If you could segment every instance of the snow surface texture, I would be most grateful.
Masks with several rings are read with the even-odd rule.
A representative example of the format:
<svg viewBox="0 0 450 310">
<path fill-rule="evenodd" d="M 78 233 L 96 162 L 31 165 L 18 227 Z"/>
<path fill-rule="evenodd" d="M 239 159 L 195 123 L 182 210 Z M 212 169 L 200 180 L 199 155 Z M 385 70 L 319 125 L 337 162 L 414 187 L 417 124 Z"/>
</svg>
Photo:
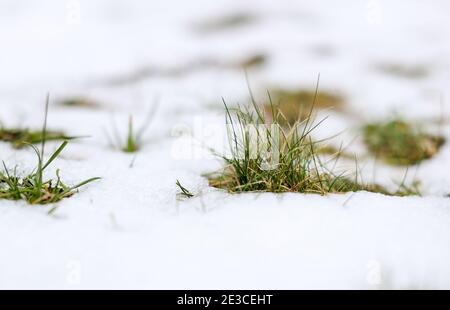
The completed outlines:
<svg viewBox="0 0 450 310">
<path fill-rule="evenodd" d="M 209 187 L 203 174 L 220 168 L 222 163 L 202 148 L 203 144 L 220 147 L 221 141 L 211 131 L 224 129 L 221 96 L 231 103 L 244 102 L 248 96 L 243 71 L 235 67 L 216 67 L 207 63 L 236 63 L 256 54 L 265 54 L 269 60 L 261 67 L 248 70 L 252 85 L 258 91 L 280 86 L 312 88 L 321 72 L 321 89 L 344 93 L 352 112 L 350 117 L 327 112 L 331 116 L 314 134 L 326 137 L 342 132 L 334 143 L 350 144 L 349 149 L 364 152 L 357 130 L 362 122 L 399 115 L 426 123 L 439 118 L 450 109 L 447 93 L 450 69 L 450 29 L 447 14 L 450 4 L 447 0 L 421 1 L 261 1 L 185 1 L 97 0 L 64 1 L 1 0 L 0 5 L 0 121 L 7 126 L 41 127 L 45 94 L 49 90 L 54 100 L 75 95 L 87 96 L 103 104 L 99 109 L 66 108 L 51 105 L 48 127 L 65 130 L 70 134 L 91 136 L 71 144 L 48 172 L 50 177 L 60 167 L 64 179 L 71 184 L 89 177 L 102 176 L 103 180 L 89 185 L 72 198 L 62 201 L 53 216 L 47 216 L 48 207 L 28 206 L 22 202 L 0 201 L 0 288 L 251 289 L 283 289 L 450 288 L 450 199 L 445 197 L 450 193 L 450 148 L 448 143 L 437 156 L 407 174 L 421 180 L 425 197 L 398 198 L 368 193 L 322 196 L 295 194 L 253 194 L 231 195 Z M 158 110 L 146 136 L 148 141 L 135 158 L 109 147 L 104 132 L 112 130 L 111 119 L 115 118 L 120 130 L 125 133 L 128 116 L 133 114 L 136 124 L 144 123 L 147 112 L 157 100 Z M 400 182 L 406 171 L 367 161 L 360 166 L 364 177 L 392 187 Z M 35 158 L 30 150 L 15 150 L 5 143 L 0 143 L 0 158 L 24 171 L 34 168 Z M 235 28 L 200 31 L 203 24 L 236 14 L 247 16 L 248 22 Z M 426 68 L 425 76 L 418 78 L 397 76 L 378 70 L 385 63 Z M 198 196 L 189 200 L 177 200 L 176 179 Z M 437 129 L 450 140 L 450 129 L 445 123 Z M 189 68 L 180 74 L 161 74 L 178 68 Z M 48 153 L 57 145 L 49 144 Z"/>
</svg>

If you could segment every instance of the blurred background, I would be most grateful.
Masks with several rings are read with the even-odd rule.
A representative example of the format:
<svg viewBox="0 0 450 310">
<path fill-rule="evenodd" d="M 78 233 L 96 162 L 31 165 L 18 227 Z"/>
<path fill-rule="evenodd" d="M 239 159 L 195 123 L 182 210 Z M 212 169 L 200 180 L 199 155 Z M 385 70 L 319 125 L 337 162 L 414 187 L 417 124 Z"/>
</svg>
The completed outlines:
<svg viewBox="0 0 450 310">
<path fill-rule="evenodd" d="M 189 1 L 53 0 L 0 0 L 0 96 L 34 92 L 42 94 L 42 90 L 69 91 L 82 85 L 84 93 L 100 86 L 135 87 L 140 84 L 146 94 L 148 84 L 171 80 L 177 91 L 203 97 L 209 100 L 223 95 L 236 96 L 244 90 L 241 65 L 250 62 L 249 71 L 255 86 L 264 88 L 282 86 L 291 88 L 314 85 L 318 72 L 322 75 L 322 87 L 347 94 L 349 104 L 364 112 L 383 113 L 400 112 L 417 116 L 436 116 L 440 111 L 439 98 L 446 95 L 446 86 L 449 76 L 449 58 L 450 40 L 447 13 L 450 3 L 439 0 L 430 1 L 410 0 L 385 1 L 381 0 L 309 1 L 296 0 L 264 1 L 201 0 Z"/>
</svg>

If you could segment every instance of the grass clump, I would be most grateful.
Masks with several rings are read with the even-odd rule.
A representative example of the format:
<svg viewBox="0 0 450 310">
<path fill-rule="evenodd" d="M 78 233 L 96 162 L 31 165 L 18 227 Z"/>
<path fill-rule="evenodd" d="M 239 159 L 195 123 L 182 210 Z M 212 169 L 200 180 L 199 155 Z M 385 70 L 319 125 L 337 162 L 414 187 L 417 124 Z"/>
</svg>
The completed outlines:
<svg viewBox="0 0 450 310">
<path fill-rule="evenodd" d="M 42 134 L 42 143 L 40 151 L 34 144 L 26 143 L 35 151 L 37 158 L 37 165 L 33 172 L 24 176 L 18 176 L 16 168 L 9 170 L 3 161 L 3 171 L 0 171 L 0 199 L 17 200 L 24 200 L 30 204 L 46 204 L 55 203 L 65 198 L 72 196 L 80 187 L 99 179 L 98 177 L 88 179 L 74 186 L 68 186 L 61 181 L 59 169 L 56 172 L 56 180 L 44 180 L 44 171 L 60 154 L 64 150 L 69 141 L 64 141 L 50 157 L 46 162 L 44 159 L 44 153 L 46 138 L 46 128 L 48 105 L 48 97 L 47 100 L 45 118 Z"/>
<path fill-rule="evenodd" d="M 299 121 L 301 122 L 306 120 L 309 116 L 311 109 L 327 109 L 334 108 L 332 109 L 342 110 L 344 105 L 344 98 L 338 95 L 325 92 L 316 93 L 315 91 L 309 90 L 287 91 L 283 90 L 279 90 L 274 93 L 274 98 L 277 103 L 277 111 L 278 117 L 277 121 L 282 125 L 288 125 L 293 126 Z M 268 103 L 264 108 L 266 115 L 272 115 L 272 106 Z"/>
<path fill-rule="evenodd" d="M 67 186 L 61 181 L 59 169 L 56 173 L 56 180 L 44 180 L 43 175 L 45 169 L 56 159 L 66 146 L 68 142 L 64 141 L 60 146 L 51 156 L 50 159 L 44 162 L 43 153 L 33 146 L 33 148 L 36 153 L 38 159 L 37 166 L 33 172 L 23 177 L 17 176 L 16 168 L 11 172 L 3 161 L 3 167 L 4 171 L 0 173 L 0 199 L 17 200 L 24 200 L 30 204 L 46 204 L 55 203 L 63 199 L 71 196 L 81 187 L 100 178 L 97 177 L 86 180 L 74 186 Z"/>
<path fill-rule="evenodd" d="M 11 143 L 12 146 L 17 149 L 22 148 L 30 144 L 37 144 L 42 143 L 45 139 L 46 141 L 65 140 L 70 140 L 76 138 L 74 137 L 66 136 L 63 132 L 57 131 L 46 131 L 45 137 L 43 131 L 31 130 L 26 128 L 22 129 L 8 129 L 2 127 L 0 130 L 0 141 Z"/>
<path fill-rule="evenodd" d="M 127 131 L 125 139 L 121 138 L 117 130 L 117 126 L 114 126 L 114 141 L 108 137 L 112 146 L 116 149 L 118 149 L 126 153 L 134 153 L 139 151 L 143 144 L 142 139 L 143 135 L 145 132 L 149 124 L 149 121 L 137 131 L 135 131 L 134 126 L 133 119 L 131 115 L 128 120 L 128 124 Z"/>
<path fill-rule="evenodd" d="M 95 109 L 100 107 L 100 105 L 96 102 L 86 98 L 82 97 L 75 97 L 71 98 L 68 98 L 64 99 L 59 102 L 59 105 L 67 107 L 75 107 L 84 108 Z"/>
<path fill-rule="evenodd" d="M 148 129 L 151 124 L 157 108 L 158 104 L 155 104 L 150 110 L 144 122 L 141 127 L 137 130 L 135 130 L 133 119 L 134 118 L 130 115 L 128 119 L 128 125 L 125 139 L 122 138 L 113 119 L 113 137 L 112 139 L 106 131 L 106 133 L 109 143 L 113 148 L 118 149 L 126 153 L 134 153 L 140 150 L 144 143 L 143 139 L 145 133 Z"/>
<path fill-rule="evenodd" d="M 380 158 L 387 163 L 395 165 L 412 165 L 417 164 L 426 159 L 433 157 L 439 150 L 446 140 L 443 137 L 431 135 L 423 132 L 418 128 L 412 124 L 400 119 L 395 119 L 387 122 L 374 123 L 366 124 L 363 128 L 364 141 L 371 153 Z"/>
<path fill-rule="evenodd" d="M 327 168 L 315 151 L 319 142 L 313 142 L 309 134 L 322 122 L 314 125 L 311 119 L 312 109 L 311 107 L 304 122 L 297 121 L 287 127 L 280 121 L 283 117 L 283 111 L 273 104 L 270 99 L 271 114 L 269 118 L 253 99 L 250 107 L 239 106 L 231 111 L 225 103 L 227 125 L 229 129 L 228 134 L 231 152 L 230 156 L 221 155 L 227 165 L 221 172 L 209 175 L 209 184 L 214 187 L 225 189 L 230 192 L 240 192 L 255 191 L 280 193 L 285 192 L 315 193 L 320 194 L 351 192 L 363 190 L 377 192 L 388 193 L 378 185 L 367 185 L 359 183 L 357 177 L 353 179 L 342 174 L 337 174 Z M 312 101 L 312 108 L 318 97 L 317 89 Z"/>
</svg>

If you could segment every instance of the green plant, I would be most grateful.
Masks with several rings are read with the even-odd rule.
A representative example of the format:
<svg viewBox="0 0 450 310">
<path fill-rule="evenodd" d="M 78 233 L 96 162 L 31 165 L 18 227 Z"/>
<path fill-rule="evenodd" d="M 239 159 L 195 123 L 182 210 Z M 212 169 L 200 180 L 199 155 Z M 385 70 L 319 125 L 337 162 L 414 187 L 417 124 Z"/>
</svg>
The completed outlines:
<svg viewBox="0 0 450 310">
<path fill-rule="evenodd" d="M 44 125 L 42 132 L 42 143 L 40 151 L 34 144 L 26 143 L 35 151 L 37 158 L 37 166 L 34 171 L 27 175 L 22 177 L 17 175 L 17 170 L 15 167 L 11 172 L 3 161 L 3 167 L 4 171 L 0 173 L 0 199 L 17 200 L 24 200 L 30 204 L 46 204 L 55 203 L 65 198 L 72 196 L 80 187 L 99 179 L 98 177 L 88 179 L 74 186 L 68 186 L 63 183 L 60 177 L 60 171 L 56 170 L 56 180 L 44 180 L 44 170 L 57 158 L 67 145 L 69 141 L 64 141 L 50 157 L 47 161 L 44 161 L 44 152 L 46 140 L 46 129 L 49 99 L 47 96 Z"/>
<path fill-rule="evenodd" d="M 125 146 L 121 149 L 125 152 L 127 152 L 131 153 L 135 152 L 139 149 L 140 145 L 140 141 L 139 136 L 134 134 L 133 127 L 133 121 L 131 115 L 129 119 L 128 129 L 128 133 Z"/>
<path fill-rule="evenodd" d="M 223 99 L 226 113 L 226 121 L 229 128 L 229 139 L 231 156 L 220 155 L 227 165 L 221 172 L 208 175 L 210 186 L 225 189 L 231 192 L 262 191 L 271 192 L 293 192 L 325 194 L 358 191 L 363 190 L 387 193 L 381 186 L 360 183 L 356 174 L 354 180 L 343 173 L 338 174 L 328 169 L 316 152 L 321 141 L 313 142 L 309 134 L 321 124 L 323 120 L 314 125 L 311 116 L 318 93 L 316 89 L 312 104 L 307 116 L 303 122 L 296 121 L 292 126 L 281 121 L 284 116 L 278 107 L 273 104 L 269 93 L 270 116 L 258 106 L 252 96 L 251 105 L 245 107 L 239 106 L 235 109 L 231 110 Z"/>
<path fill-rule="evenodd" d="M 124 152 L 129 153 L 134 153 L 138 151 L 141 147 L 142 145 L 142 136 L 146 129 L 147 125 L 146 126 L 141 128 L 137 133 L 134 131 L 133 120 L 132 116 L 130 116 L 128 122 L 128 126 L 127 135 L 124 143 L 122 144 L 120 141 L 120 137 L 119 139 L 117 134 L 116 137 L 116 142 L 117 140 L 116 147 L 117 147 Z"/>
<path fill-rule="evenodd" d="M 128 124 L 126 137 L 124 140 L 121 138 L 116 125 L 113 121 L 113 129 L 114 139 L 111 139 L 107 133 L 107 137 L 109 141 L 111 146 L 122 151 L 126 153 L 134 153 L 140 150 L 143 144 L 143 136 L 150 126 L 157 107 L 156 103 L 149 112 L 142 126 L 136 132 L 134 128 L 133 118 L 130 114 L 128 121 Z"/>
<path fill-rule="evenodd" d="M 446 140 L 442 137 L 432 135 L 425 133 L 413 124 L 400 119 L 395 119 L 387 122 L 383 122 L 366 124 L 363 128 L 364 141 L 371 153 L 390 164 L 397 165 L 412 165 L 417 164 L 426 159 L 433 157 L 439 150 Z"/>
</svg>

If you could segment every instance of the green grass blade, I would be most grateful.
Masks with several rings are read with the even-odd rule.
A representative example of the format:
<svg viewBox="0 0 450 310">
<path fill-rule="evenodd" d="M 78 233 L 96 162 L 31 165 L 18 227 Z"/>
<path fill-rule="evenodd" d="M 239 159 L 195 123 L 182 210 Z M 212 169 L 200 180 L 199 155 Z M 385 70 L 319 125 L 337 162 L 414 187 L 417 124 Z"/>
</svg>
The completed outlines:
<svg viewBox="0 0 450 310">
<path fill-rule="evenodd" d="M 69 141 L 64 141 L 52 155 L 47 162 L 43 165 L 42 170 L 42 171 L 46 169 L 59 155 L 64 149 L 67 146 L 68 142 Z"/>
<path fill-rule="evenodd" d="M 91 178 L 80 183 L 75 186 L 72 187 L 68 190 L 69 192 L 79 188 L 88 184 L 89 183 L 102 179 L 99 177 L 93 177 L 95 178 Z"/>
</svg>

